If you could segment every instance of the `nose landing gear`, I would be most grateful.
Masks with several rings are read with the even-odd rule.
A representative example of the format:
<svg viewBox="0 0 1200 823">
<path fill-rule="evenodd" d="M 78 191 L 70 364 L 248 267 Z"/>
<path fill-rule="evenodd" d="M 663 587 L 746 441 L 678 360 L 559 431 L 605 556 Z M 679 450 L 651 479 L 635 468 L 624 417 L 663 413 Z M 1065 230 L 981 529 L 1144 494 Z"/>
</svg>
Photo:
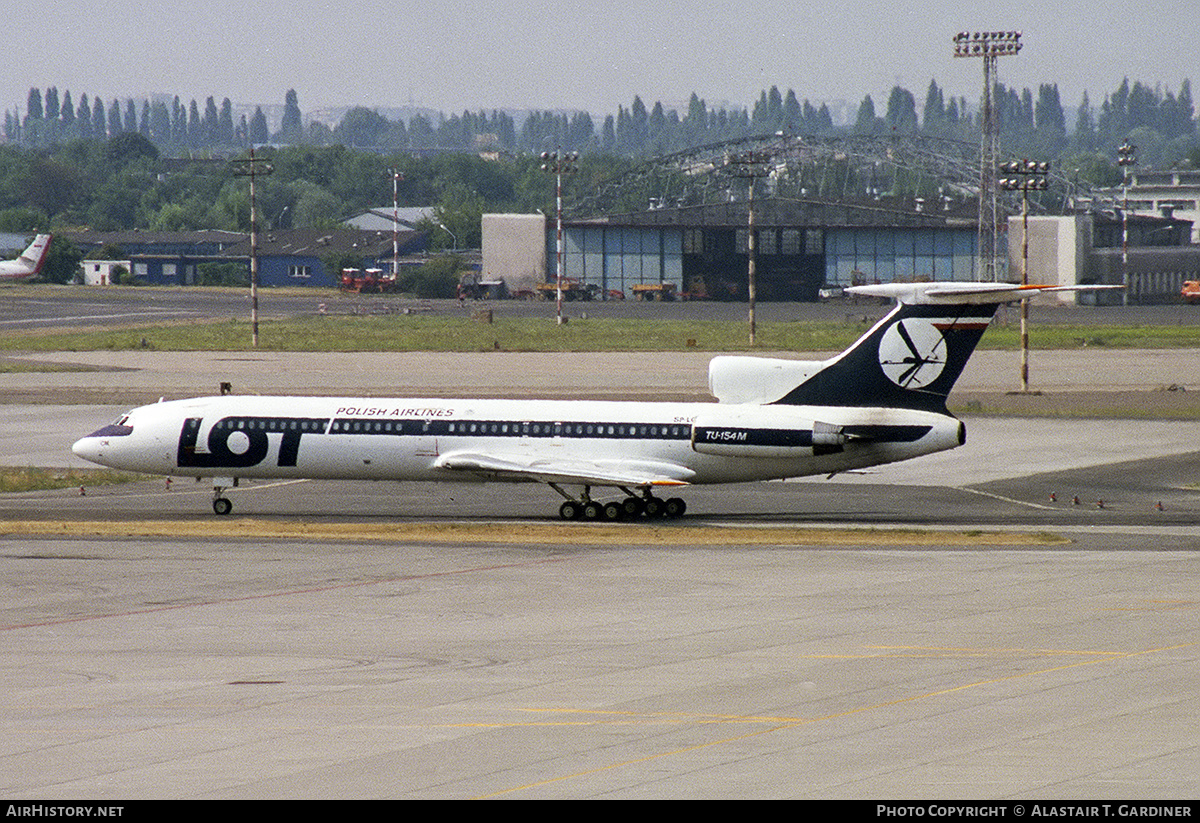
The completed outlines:
<svg viewBox="0 0 1200 823">
<path fill-rule="evenodd" d="M 232 502 L 227 498 L 222 495 L 225 489 L 231 487 L 237 487 L 238 483 L 237 478 L 213 478 L 213 488 L 214 492 L 212 504 L 213 511 L 216 515 L 223 516 L 230 514 L 233 507 Z"/>
</svg>

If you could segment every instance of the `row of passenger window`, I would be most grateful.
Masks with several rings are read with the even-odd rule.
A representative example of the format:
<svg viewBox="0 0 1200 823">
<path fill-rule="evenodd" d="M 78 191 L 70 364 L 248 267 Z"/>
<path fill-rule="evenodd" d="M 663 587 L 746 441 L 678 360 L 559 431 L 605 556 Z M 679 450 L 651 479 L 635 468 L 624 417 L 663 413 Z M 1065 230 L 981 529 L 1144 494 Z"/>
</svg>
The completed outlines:
<svg viewBox="0 0 1200 823">
<path fill-rule="evenodd" d="M 328 426 L 329 434 L 388 434 L 395 435 L 537 437 L 660 439 L 666 440 L 690 439 L 692 429 L 688 424 L 601 423 L 530 421 L 476 421 L 337 419 L 329 427 L 328 420 L 294 418 L 230 417 L 219 420 L 213 427 L 219 430 L 278 432 L 324 433 Z"/>
<path fill-rule="evenodd" d="M 284 432 L 290 431 L 297 432 L 312 432 L 323 433 L 328 423 L 327 419 L 282 418 L 257 417 L 226 417 L 214 423 L 214 429 L 218 430 Z M 199 418 L 194 425 L 199 426 Z"/>
<path fill-rule="evenodd" d="M 450 436 L 541 437 L 661 439 L 666 440 L 690 439 L 692 429 L 687 424 L 601 423 L 526 421 L 470 421 L 339 419 L 333 422 L 329 433 Z"/>
</svg>

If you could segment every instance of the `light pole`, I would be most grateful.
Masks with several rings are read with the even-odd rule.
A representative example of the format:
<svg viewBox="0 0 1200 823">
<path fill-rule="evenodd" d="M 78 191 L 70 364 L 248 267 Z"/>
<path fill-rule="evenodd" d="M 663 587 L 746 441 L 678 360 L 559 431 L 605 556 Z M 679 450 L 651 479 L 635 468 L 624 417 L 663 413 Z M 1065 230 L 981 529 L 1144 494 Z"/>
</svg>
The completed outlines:
<svg viewBox="0 0 1200 823">
<path fill-rule="evenodd" d="M 557 324 L 562 325 L 564 321 L 562 313 L 564 267 L 564 245 L 562 225 L 562 178 L 564 174 L 571 174 L 578 171 L 577 163 L 580 155 L 576 152 L 541 152 L 541 170 L 555 175 L 556 183 L 556 284 Z"/>
<path fill-rule="evenodd" d="M 257 292 L 259 277 L 257 253 L 258 229 L 255 177 L 271 174 L 274 169 L 265 159 L 256 157 L 253 145 L 248 158 L 235 162 L 233 175 L 249 177 L 250 215 L 250 287 L 251 309 L 252 345 L 257 349 L 259 342 L 258 302 Z"/>
<path fill-rule="evenodd" d="M 983 32 L 964 32 L 954 36 L 955 57 L 983 59 L 984 75 L 980 154 L 980 190 L 978 240 L 980 264 L 979 279 L 985 281 L 995 281 L 999 226 L 998 197 L 996 186 L 996 164 L 998 153 L 999 131 L 993 98 L 998 56 L 1016 55 L 1022 47 L 1020 31 Z"/>
<path fill-rule="evenodd" d="M 1018 160 L 1001 164 L 1000 169 L 1006 176 L 999 179 L 999 187 L 1008 191 L 1020 191 L 1022 195 L 1022 255 L 1021 286 L 1029 286 L 1028 275 L 1028 192 L 1033 191 L 1041 191 L 1047 189 L 1050 164 L 1044 161 Z M 1021 308 L 1020 323 L 1021 351 L 1021 393 L 1029 393 L 1028 297 L 1020 301 Z"/>
<path fill-rule="evenodd" d="M 458 242 L 456 234 L 449 229 L 444 223 L 439 222 L 438 226 L 447 232 L 451 236 L 453 243 L 453 247 L 450 251 L 456 251 L 458 248 Z"/>
<path fill-rule="evenodd" d="M 748 308 L 749 342 L 751 347 L 756 346 L 756 253 L 757 249 L 755 224 L 754 193 L 756 179 L 770 175 L 769 165 L 773 158 L 770 151 L 748 151 L 727 157 L 727 165 L 734 176 L 748 178 L 748 231 L 747 240 L 748 262 Z"/>
<path fill-rule="evenodd" d="M 389 169 L 392 177 L 393 187 L 393 252 L 392 269 L 391 273 L 394 280 L 398 278 L 398 228 L 399 224 L 398 207 L 398 185 L 400 181 L 404 179 L 404 175 L 397 169 Z"/>
<path fill-rule="evenodd" d="M 1137 164 L 1137 146 L 1130 143 L 1126 138 L 1118 149 L 1118 165 L 1122 168 L 1123 176 L 1122 233 L 1122 281 L 1123 285 L 1122 296 L 1122 305 L 1128 305 L 1129 283 L 1128 244 L 1128 213 L 1129 209 L 1128 192 L 1128 185 L 1129 167 Z"/>
</svg>

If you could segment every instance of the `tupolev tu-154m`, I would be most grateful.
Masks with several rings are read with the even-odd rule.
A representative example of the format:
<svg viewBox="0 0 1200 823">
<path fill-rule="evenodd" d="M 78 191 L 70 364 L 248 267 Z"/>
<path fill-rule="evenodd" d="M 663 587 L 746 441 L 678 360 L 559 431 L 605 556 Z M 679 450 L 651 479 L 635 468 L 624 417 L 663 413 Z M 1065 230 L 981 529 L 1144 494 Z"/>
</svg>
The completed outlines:
<svg viewBox="0 0 1200 823">
<path fill-rule="evenodd" d="M 965 425 L 947 410 L 946 398 L 999 305 L 1042 292 L 1082 288 L 985 283 L 947 282 L 852 287 L 851 294 L 895 298 L 896 307 L 846 350 L 829 360 L 811 361 L 719 355 L 710 362 L 709 385 L 717 403 L 514 400 L 385 399 L 274 396 L 219 396 L 161 402 L 135 409 L 73 444 L 74 454 L 103 466 L 159 475 L 213 478 L 213 512 L 223 516 L 233 509 L 223 491 L 250 477 L 346 480 L 542 482 L 566 498 L 558 512 L 563 519 L 614 520 L 636 517 L 678 517 L 686 510 L 683 498 L 658 494 L 690 485 L 756 481 L 852 471 L 951 449 L 965 443 Z M 604 503 L 592 498 L 593 488 L 615 488 L 625 495 Z"/>
</svg>

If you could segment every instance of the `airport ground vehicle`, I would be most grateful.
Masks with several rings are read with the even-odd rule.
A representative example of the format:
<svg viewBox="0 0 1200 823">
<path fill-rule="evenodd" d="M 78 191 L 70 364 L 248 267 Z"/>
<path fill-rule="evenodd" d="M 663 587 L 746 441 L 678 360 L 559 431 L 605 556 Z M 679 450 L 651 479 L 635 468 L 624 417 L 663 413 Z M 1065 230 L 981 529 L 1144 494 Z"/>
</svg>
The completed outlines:
<svg viewBox="0 0 1200 823">
<path fill-rule="evenodd" d="M 396 278 L 384 274 L 381 269 L 369 269 L 363 270 L 352 268 L 342 269 L 340 287 L 343 291 L 347 291 L 365 294 L 376 293 L 387 293 L 396 291 Z"/>
<path fill-rule="evenodd" d="M 579 301 L 592 301 L 599 291 L 599 287 L 594 285 L 584 285 L 575 279 L 564 278 L 562 282 L 562 292 L 563 300 L 568 302 Z M 552 281 L 547 283 L 540 283 L 535 286 L 535 293 L 538 299 L 545 300 L 557 300 L 558 282 Z"/>
<path fill-rule="evenodd" d="M 672 301 L 676 298 L 676 287 L 674 283 L 659 283 L 655 284 L 640 284 L 632 286 L 631 290 L 636 299 L 644 301 L 650 300 L 659 302 Z"/>
</svg>

